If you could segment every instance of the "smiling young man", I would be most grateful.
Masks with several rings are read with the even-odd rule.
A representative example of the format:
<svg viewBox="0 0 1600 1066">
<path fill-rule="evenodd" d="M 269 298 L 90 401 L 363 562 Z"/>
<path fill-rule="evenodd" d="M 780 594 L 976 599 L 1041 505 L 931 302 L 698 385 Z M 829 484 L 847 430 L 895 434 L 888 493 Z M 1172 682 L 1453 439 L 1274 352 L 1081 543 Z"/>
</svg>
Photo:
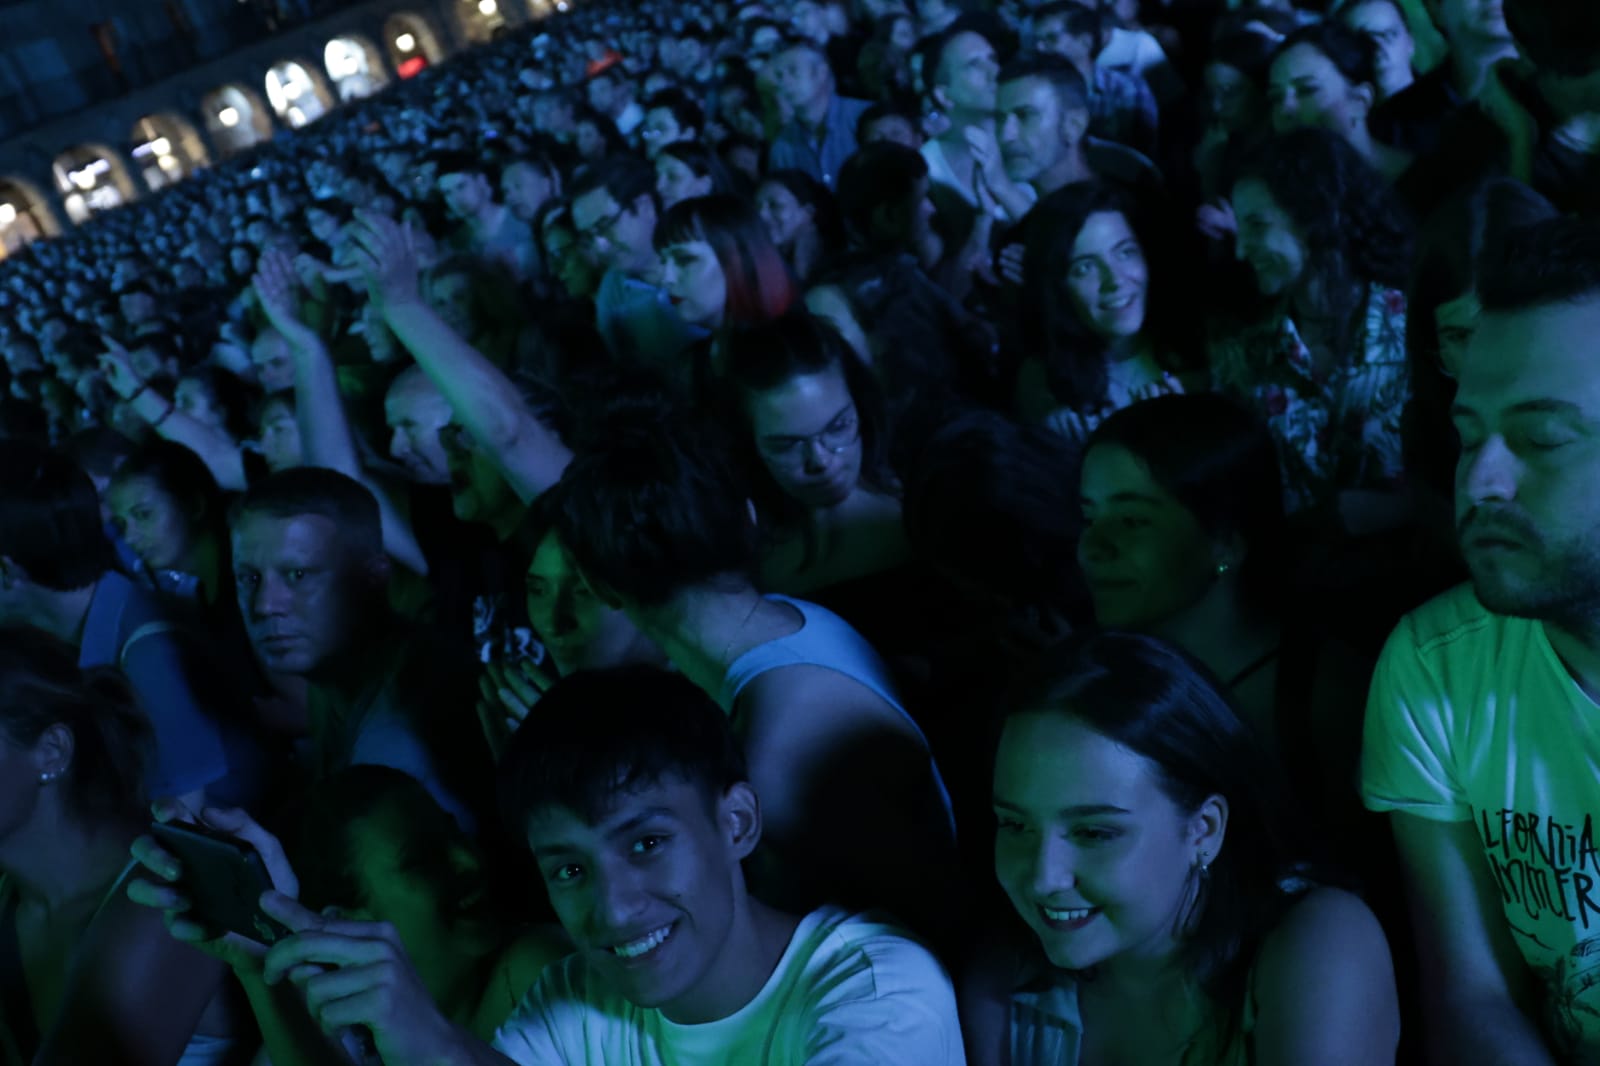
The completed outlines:
<svg viewBox="0 0 1600 1066">
<path fill-rule="evenodd" d="M 761 811 L 736 740 L 720 709 L 690 682 L 660 669 L 636 667 L 574 676 L 555 685 L 513 740 L 501 764 L 501 799 L 506 822 L 524 833 L 575 954 L 549 967 L 487 1047 L 439 1017 L 393 937 L 369 923 L 327 921 L 273 896 L 267 906 L 299 932 L 273 948 L 265 963 L 269 982 L 299 971 L 311 1013 L 324 1024 L 367 1025 L 385 1063 L 653 1066 L 664 1063 L 857 1064 L 879 1066 L 959 1066 L 964 1060 L 953 991 L 939 963 L 925 948 L 882 920 L 827 905 L 801 917 L 768 907 L 748 895 L 741 865 L 761 841 Z M 309 977 L 307 963 L 335 968 Z"/>
<path fill-rule="evenodd" d="M 1362 790 L 1368 808 L 1389 813 L 1414 914 L 1429 1042 L 1439 1047 L 1440 1062 L 1543 1064 L 1595 1061 L 1600 1052 L 1600 983 L 1595 980 L 1600 874 L 1590 826 L 1600 807 L 1594 752 L 1600 749 L 1600 401 L 1600 226 L 1559 219 L 1514 234 L 1503 260 L 1485 265 L 1478 282 L 1483 314 L 1462 365 L 1453 415 L 1461 443 L 1456 492 L 1460 538 L 1472 580 L 1405 617 L 1383 652 L 1371 691 L 1364 740 Z"/>
</svg>

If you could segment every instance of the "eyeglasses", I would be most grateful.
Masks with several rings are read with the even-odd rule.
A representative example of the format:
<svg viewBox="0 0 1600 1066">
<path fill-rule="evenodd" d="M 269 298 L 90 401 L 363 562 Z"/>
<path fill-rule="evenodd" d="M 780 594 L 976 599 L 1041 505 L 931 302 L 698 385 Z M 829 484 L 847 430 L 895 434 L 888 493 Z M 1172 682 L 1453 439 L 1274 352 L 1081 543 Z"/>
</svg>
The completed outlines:
<svg viewBox="0 0 1600 1066">
<path fill-rule="evenodd" d="M 814 448 L 820 446 L 829 453 L 835 455 L 841 454 L 860 439 L 860 426 L 857 413 L 852 407 L 819 433 L 810 436 L 779 438 L 763 440 L 759 445 L 759 450 L 771 461 L 793 466 L 801 466 L 811 454 Z"/>
</svg>

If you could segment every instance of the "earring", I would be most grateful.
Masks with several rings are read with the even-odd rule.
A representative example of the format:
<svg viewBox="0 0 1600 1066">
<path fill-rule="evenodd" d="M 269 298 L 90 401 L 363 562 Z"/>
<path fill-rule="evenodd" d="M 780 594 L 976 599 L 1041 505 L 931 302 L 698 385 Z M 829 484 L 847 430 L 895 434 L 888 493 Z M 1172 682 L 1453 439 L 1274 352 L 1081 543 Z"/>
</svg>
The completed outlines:
<svg viewBox="0 0 1600 1066">
<path fill-rule="evenodd" d="M 59 775 L 59 771 L 44 771 L 39 776 L 39 784 L 51 784 Z"/>
<path fill-rule="evenodd" d="M 1202 852 L 1196 855 L 1194 866 L 1203 882 L 1209 878 L 1209 856 Z"/>
<path fill-rule="evenodd" d="M 1215 573 L 1216 577 L 1220 578 L 1225 576 L 1232 571 L 1232 565 L 1226 562 L 1218 563 L 1215 569 Z"/>
</svg>

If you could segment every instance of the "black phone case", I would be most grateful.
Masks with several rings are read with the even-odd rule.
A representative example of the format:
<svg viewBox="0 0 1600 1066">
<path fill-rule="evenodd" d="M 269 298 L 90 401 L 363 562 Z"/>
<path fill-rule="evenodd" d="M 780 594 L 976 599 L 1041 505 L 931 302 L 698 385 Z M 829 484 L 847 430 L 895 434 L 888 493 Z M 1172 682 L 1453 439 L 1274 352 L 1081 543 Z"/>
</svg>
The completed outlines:
<svg viewBox="0 0 1600 1066">
<path fill-rule="evenodd" d="M 260 910 L 258 901 L 262 893 L 273 887 L 260 857 L 253 849 L 229 836 L 195 826 L 157 823 L 150 828 L 158 844 L 177 858 L 183 868 L 178 887 L 192 904 L 186 916 L 208 927 L 222 931 L 229 931 L 263 944 L 271 944 L 288 935 L 289 930 Z"/>
</svg>

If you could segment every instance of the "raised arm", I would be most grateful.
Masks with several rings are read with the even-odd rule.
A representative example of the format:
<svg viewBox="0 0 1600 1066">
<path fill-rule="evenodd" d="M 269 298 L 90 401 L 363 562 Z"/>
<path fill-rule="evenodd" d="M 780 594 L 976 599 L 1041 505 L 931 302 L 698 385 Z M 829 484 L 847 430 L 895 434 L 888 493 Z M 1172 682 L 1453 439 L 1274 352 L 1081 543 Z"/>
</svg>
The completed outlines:
<svg viewBox="0 0 1600 1066">
<path fill-rule="evenodd" d="M 556 434 L 531 411 L 508 376 L 438 317 L 421 297 L 418 282 L 418 262 L 409 235 L 401 226 L 379 215 L 363 212 L 353 232 L 370 294 L 391 330 L 449 402 L 457 420 L 490 455 L 520 499 L 529 503 L 558 481 L 572 455 Z"/>
<path fill-rule="evenodd" d="M 246 486 L 242 455 L 239 445 L 225 431 L 201 422 L 176 408 L 172 399 L 157 392 L 134 371 L 125 348 L 110 338 L 101 338 L 107 350 L 98 361 L 109 385 L 151 429 L 163 438 L 188 448 L 203 461 L 221 488 L 228 491 L 242 491 Z"/>
<path fill-rule="evenodd" d="M 1555 1066 L 1555 1061 L 1529 1011 L 1536 998 L 1528 968 L 1510 934 L 1500 905 L 1500 896 L 1471 822 L 1436 822 L 1396 812 L 1390 818 L 1398 848 L 1416 941 L 1422 989 L 1425 1042 L 1430 1062 L 1445 1066 Z"/>
<path fill-rule="evenodd" d="M 385 550 L 397 562 L 420 575 L 427 575 L 427 563 L 409 522 L 396 505 L 389 491 L 363 466 L 343 404 L 333 363 L 319 335 L 297 317 L 293 295 L 293 266 L 285 252 L 269 249 L 260 256 L 253 288 L 273 327 L 288 340 L 295 358 L 295 413 L 309 464 L 334 469 L 361 482 L 373 494 L 379 504 Z"/>
</svg>

